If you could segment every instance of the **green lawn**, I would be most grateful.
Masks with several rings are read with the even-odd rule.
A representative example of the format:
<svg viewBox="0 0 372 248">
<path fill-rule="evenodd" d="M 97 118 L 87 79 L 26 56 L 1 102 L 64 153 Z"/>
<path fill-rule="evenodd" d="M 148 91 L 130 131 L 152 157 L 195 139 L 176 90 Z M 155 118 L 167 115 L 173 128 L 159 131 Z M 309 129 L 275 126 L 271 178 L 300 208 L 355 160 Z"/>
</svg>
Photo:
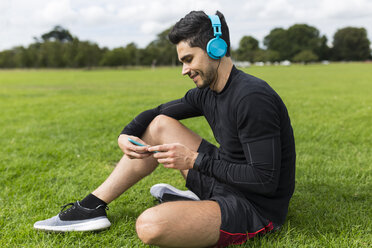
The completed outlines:
<svg viewBox="0 0 372 248">
<path fill-rule="evenodd" d="M 140 182 L 111 204 L 108 215 L 113 224 L 109 230 L 98 233 L 77 233 L 55 234 L 33 231 L 33 222 L 58 214 L 61 205 L 80 199 L 96 188 L 109 174 L 122 155 L 117 145 L 117 136 L 125 125 L 138 113 L 167 101 L 182 97 L 188 88 L 194 87 L 191 80 L 181 77 L 181 68 L 161 68 L 154 71 L 150 69 L 112 70 L 0 70 L 0 247 L 143 247 L 135 232 L 135 220 L 140 213 L 155 204 L 148 190 L 155 183 L 166 182 L 184 189 L 184 182 L 179 172 L 160 167 L 151 175 Z M 251 247 L 372 247 L 372 241 L 372 176 L 372 64 L 350 64 L 254 67 L 243 70 L 267 81 L 282 97 L 288 108 L 295 134 L 297 157 L 296 190 L 291 202 L 287 221 L 282 230 L 274 234 L 248 241 L 244 246 Z M 186 125 L 211 142 L 215 142 L 211 131 L 203 117 L 184 121 Z"/>
</svg>

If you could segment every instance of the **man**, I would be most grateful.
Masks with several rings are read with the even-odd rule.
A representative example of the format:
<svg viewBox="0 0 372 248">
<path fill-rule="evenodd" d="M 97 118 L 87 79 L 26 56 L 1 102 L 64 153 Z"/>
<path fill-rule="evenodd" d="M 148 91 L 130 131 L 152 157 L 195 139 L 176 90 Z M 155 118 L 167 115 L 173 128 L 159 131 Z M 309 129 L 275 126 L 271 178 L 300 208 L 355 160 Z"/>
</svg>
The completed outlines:
<svg viewBox="0 0 372 248">
<path fill-rule="evenodd" d="M 293 132 L 285 105 L 277 94 L 266 82 L 240 71 L 234 66 L 230 57 L 229 31 L 223 15 L 219 12 L 209 18 L 203 11 L 193 11 L 176 23 L 169 35 L 170 42 L 176 44 L 179 60 L 183 63 L 182 74 L 187 75 L 195 82 L 196 88 L 189 90 L 183 98 L 164 104 L 140 114 L 125 127 L 118 139 L 119 146 L 125 154 L 112 173 L 103 184 L 80 202 L 70 203 L 71 207 L 53 218 L 35 223 L 36 229 L 65 231 L 74 230 L 95 230 L 108 227 L 110 223 L 106 216 L 105 207 L 139 180 L 152 172 L 160 162 L 164 167 L 180 170 L 186 181 L 186 185 L 192 192 L 185 193 L 166 185 L 158 185 L 152 193 L 160 198 L 165 198 L 164 189 L 171 195 L 182 196 L 193 200 L 169 201 L 146 210 L 137 218 L 136 227 L 138 236 L 144 243 L 162 246 L 185 247 L 226 246 L 230 244 L 240 244 L 255 235 L 278 229 L 285 222 L 289 201 L 294 191 L 295 167 L 295 150 Z M 220 147 L 215 147 L 181 124 L 178 120 L 197 116 L 205 116 Z M 145 145 L 141 147 L 130 142 L 128 138 Z"/>
</svg>

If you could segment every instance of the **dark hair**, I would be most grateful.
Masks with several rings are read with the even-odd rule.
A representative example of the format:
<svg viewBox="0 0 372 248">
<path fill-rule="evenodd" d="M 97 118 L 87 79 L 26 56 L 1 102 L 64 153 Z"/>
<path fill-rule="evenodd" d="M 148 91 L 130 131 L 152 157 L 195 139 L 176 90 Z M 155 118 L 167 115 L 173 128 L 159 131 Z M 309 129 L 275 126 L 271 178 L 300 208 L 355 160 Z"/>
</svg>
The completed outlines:
<svg viewBox="0 0 372 248">
<path fill-rule="evenodd" d="M 177 44 L 182 41 L 187 41 L 191 47 L 199 47 L 204 50 L 206 50 L 206 47 L 209 41 L 214 38 L 214 34 L 212 26 L 211 21 L 208 16 L 202 11 L 192 11 L 181 19 L 174 25 L 172 29 L 168 35 L 169 39 L 173 44 Z M 226 56 L 229 57 L 230 55 L 230 45 L 229 30 L 224 17 L 221 12 L 217 11 L 215 14 L 219 16 L 221 23 L 222 34 L 221 38 L 225 41 L 227 45 L 227 49 Z"/>
</svg>

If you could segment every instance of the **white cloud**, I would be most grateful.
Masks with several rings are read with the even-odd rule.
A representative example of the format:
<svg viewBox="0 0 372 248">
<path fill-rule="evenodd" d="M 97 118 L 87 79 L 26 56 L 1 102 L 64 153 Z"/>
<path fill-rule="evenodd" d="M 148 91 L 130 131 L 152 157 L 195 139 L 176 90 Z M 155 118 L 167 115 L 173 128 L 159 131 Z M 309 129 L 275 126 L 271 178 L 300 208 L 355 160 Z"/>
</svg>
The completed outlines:
<svg viewBox="0 0 372 248">
<path fill-rule="evenodd" d="M 165 26 L 158 22 L 151 21 L 147 21 L 141 25 L 141 31 L 145 34 L 153 34 L 155 30 L 156 31 L 166 29 L 166 26 Z"/>
<path fill-rule="evenodd" d="M 171 26 L 191 10 L 205 10 L 207 14 L 212 14 L 219 9 L 225 16 L 230 28 L 231 44 L 236 47 L 242 35 L 251 35 L 262 41 L 263 37 L 269 33 L 274 27 L 282 27 L 287 28 L 296 23 L 305 23 L 317 27 L 322 34 L 326 34 L 330 41 L 337 29 L 348 26 L 366 27 L 371 41 L 372 38 L 372 0 L 315 0 L 311 1 L 301 0 L 268 0 L 264 1 L 250 0 L 163 0 L 71 0 L 0 0 L 0 50 L 6 49 L 16 45 L 29 45 L 32 41 L 32 37 L 40 35 L 50 30 L 53 26 L 58 24 L 69 29 L 72 34 L 77 36 L 81 39 L 95 41 L 101 46 L 118 47 L 133 41 L 142 47 L 156 38 L 156 34 Z"/>
<path fill-rule="evenodd" d="M 345 1 L 340 4 L 340 2 L 336 0 L 325 0 L 320 3 L 319 14 L 320 12 L 321 16 L 326 17 L 340 19 L 358 18 L 366 16 L 372 17 L 372 2 L 367 0 L 361 0 Z"/>
<path fill-rule="evenodd" d="M 118 16 L 121 20 L 130 25 L 136 25 L 139 27 L 139 31 L 146 35 L 155 35 L 160 32 L 174 24 L 177 21 L 186 14 L 192 10 L 204 9 L 210 13 L 214 13 L 219 4 L 215 4 L 214 1 L 177 1 L 157 0 L 159 1 L 152 1 L 140 3 L 136 5 L 130 6 L 124 6 L 118 10 Z"/>
<path fill-rule="evenodd" d="M 294 7 L 289 1 L 285 0 L 271 0 L 265 4 L 263 9 L 259 12 L 258 16 L 262 19 L 277 20 L 275 19 L 289 18 L 293 17 L 296 11 Z"/>
<path fill-rule="evenodd" d="M 48 2 L 42 12 L 43 21 L 47 23 L 54 24 L 64 23 L 68 23 L 68 24 L 76 22 L 78 18 L 78 13 L 72 8 L 70 0 L 54 0 Z"/>
<path fill-rule="evenodd" d="M 79 11 L 79 15 L 82 19 L 83 21 L 89 25 L 100 25 L 104 24 L 109 23 L 112 18 L 113 20 L 114 15 L 111 14 L 115 11 L 111 11 L 108 9 L 104 9 L 103 7 L 97 6 L 89 6 L 89 7 L 82 9 Z"/>
</svg>

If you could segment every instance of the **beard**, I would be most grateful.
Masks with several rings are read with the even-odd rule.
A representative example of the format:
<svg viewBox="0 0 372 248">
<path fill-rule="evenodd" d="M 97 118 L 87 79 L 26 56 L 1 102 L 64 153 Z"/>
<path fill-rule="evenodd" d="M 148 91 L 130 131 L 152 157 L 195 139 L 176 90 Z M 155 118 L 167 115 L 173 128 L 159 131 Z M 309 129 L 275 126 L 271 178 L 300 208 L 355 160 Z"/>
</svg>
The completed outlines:
<svg viewBox="0 0 372 248">
<path fill-rule="evenodd" d="M 210 65 L 205 72 L 200 71 L 199 74 L 202 81 L 202 83 L 201 85 L 197 85 L 197 88 L 202 90 L 208 87 L 212 88 L 211 86 L 216 83 L 217 79 L 217 74 L 216 69 L 211 66 L 213 65 Z"/>
</svg>

